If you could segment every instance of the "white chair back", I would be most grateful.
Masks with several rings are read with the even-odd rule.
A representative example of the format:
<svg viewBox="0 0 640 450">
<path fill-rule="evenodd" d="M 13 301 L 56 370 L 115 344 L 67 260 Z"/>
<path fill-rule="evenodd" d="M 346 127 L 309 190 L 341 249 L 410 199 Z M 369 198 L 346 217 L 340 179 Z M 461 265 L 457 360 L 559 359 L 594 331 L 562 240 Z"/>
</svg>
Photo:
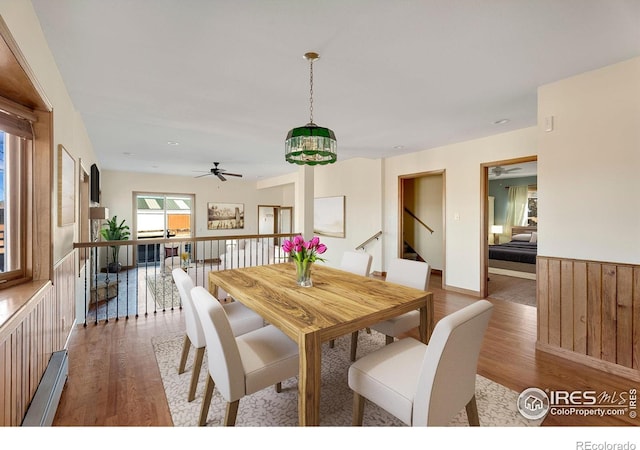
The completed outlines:
<svg viewBox="0 0 640 450">
<path fill-rule="evenodd" d="M 425 262 L 397 258 L 390 261 L 385 280 L 387 281 L 422 290 L 428 290 L 430 275 L 430 265 Z"/>
<path fill-rule="evenodd" d="M 220 393 L 228 403 L 242 398 L 245 394 L 245 374 L 238 346 L 225 311 L 220 302 L 201 286 L 196 286 L 190 292 L 205 335 L 209 373 Z"/>
<path fill-rule="evenodd" d="M 202 348 L 206 345 L 204 333 L 199 319 L 195 310 L 191 296 L 191 290 L 194 286 L 191 277 L 180 268 L 174 268 L 172 272 L 173 279 L 178 290 L 185 313 L 185 317 L 186 333 L 192 345 L 196 348 Z"/>
<path fill-rule="evenodd" d="M 475 394 L 475 385 L 478 359 L 483 338 L 494 306 L 486 300 L 479 300 L 464 308 L 444 317 L 436 324 L 425 354 L 415 397 L 412 421 L 414 426 L 446 426 L 470 400 Z"/>
<path fill-rule="evenodd" d="M 364 276 L 369 276 L 371 267 L 372 257 L 371 255 L 365 252 L 345 251 L 342 257 L 340 267 L 343 270 Z"/>
</svg>

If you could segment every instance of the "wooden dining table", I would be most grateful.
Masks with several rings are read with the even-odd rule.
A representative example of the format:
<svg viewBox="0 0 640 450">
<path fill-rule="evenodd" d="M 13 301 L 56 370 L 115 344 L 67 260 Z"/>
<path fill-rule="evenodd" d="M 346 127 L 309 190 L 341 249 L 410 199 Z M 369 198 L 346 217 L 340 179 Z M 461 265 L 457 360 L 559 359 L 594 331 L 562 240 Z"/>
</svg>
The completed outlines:
<svg viewBox="0 0 640 450">
<path fill-rule="evenodd" d="M 258 313 L 269 323 L 277 327 L 299 345 L 298 410 L 300 426 L 320 425 L 321 347 L 322 343 L 371 326 L 379 322 L 419 308 L 420 314 L 420 335 L 423 342 L 427 343 L 433 329 L 434 318 L 433 297 L 431 292 L 411 288 L 372 277 L 365 277 L 317 263 L 312 268 L 312 287 L 301 287 L 296 284 L 296 272 L 293 262 L 209 272 L 209 290 L 215 297 L 218 288 L 222 288 L 233 298 Z"/>
</svg>

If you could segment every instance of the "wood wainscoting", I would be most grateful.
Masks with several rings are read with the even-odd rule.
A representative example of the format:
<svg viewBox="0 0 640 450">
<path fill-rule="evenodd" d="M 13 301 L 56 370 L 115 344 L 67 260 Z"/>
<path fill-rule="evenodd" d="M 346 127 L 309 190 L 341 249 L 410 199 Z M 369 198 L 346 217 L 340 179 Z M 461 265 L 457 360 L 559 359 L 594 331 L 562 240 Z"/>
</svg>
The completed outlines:
<svg viewBox="0 0 640 450">
<path fill-rule="evenodd" d="M 54 277 L 53 284 L 49 281 L 36 281 L 12 288 L 16 293 L 16 297 L 20 297 L 20 291 L 36 290 L 0 329 L 0 426 L 20 426 L 33 398 L 53 352 L 64 349 L 75 321 L 75 251 L 71 251 L 54 269 Z"/>
<path fill-rule="evenodd" d="M 537 256 L 538 349 L 545 351 L 640 382 L 640 266 L 635 265 Z"/>
</svg>

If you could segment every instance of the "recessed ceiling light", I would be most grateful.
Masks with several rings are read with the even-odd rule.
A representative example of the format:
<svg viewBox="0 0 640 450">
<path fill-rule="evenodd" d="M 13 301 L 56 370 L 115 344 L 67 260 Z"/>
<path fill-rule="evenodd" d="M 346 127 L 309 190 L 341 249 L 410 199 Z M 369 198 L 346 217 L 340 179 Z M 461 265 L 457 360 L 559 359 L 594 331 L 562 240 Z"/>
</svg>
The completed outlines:
<svg viewBox="0 0 640 450">
<path fill-rule="evenodd" d="M 133 153 L 129 152 L 123 152 L 123 155 L 128 156 L 133 156 Z"/>
<path fill-rule="evenodd" d="M 498 125 L 502 124 L 506 124 L 506 123 L 510 122 L 510 119 L 503 118 L 505 119 L 500 119 L 493 122 L 494 124 Z"/>
<path fill-rule="evenodd" d="M 404 146 L 402 145 L 397 145 L 393 147 L 393 149 L 400 150 L 404 148 Z"/>
<path fill-rule="evenodd" d="M 179 142 L 173 141 L 168 141 L 167 144 L 170 145 L 175 146 L 179 145 Z"/>
</svg>

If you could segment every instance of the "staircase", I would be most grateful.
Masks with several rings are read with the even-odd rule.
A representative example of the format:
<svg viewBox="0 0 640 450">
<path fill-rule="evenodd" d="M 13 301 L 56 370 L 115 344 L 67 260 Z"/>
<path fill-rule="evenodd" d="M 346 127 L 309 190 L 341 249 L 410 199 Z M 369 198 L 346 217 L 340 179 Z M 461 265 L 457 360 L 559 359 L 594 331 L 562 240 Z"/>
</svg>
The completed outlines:
<svg viewBox="0 0 640 450">
<path fill-rule="evenodd" d="M 409 244 L 405 241 L 404 241 L 402 257 L 404 259 L 424 262 L 425 261 Z"/>
</svg>

